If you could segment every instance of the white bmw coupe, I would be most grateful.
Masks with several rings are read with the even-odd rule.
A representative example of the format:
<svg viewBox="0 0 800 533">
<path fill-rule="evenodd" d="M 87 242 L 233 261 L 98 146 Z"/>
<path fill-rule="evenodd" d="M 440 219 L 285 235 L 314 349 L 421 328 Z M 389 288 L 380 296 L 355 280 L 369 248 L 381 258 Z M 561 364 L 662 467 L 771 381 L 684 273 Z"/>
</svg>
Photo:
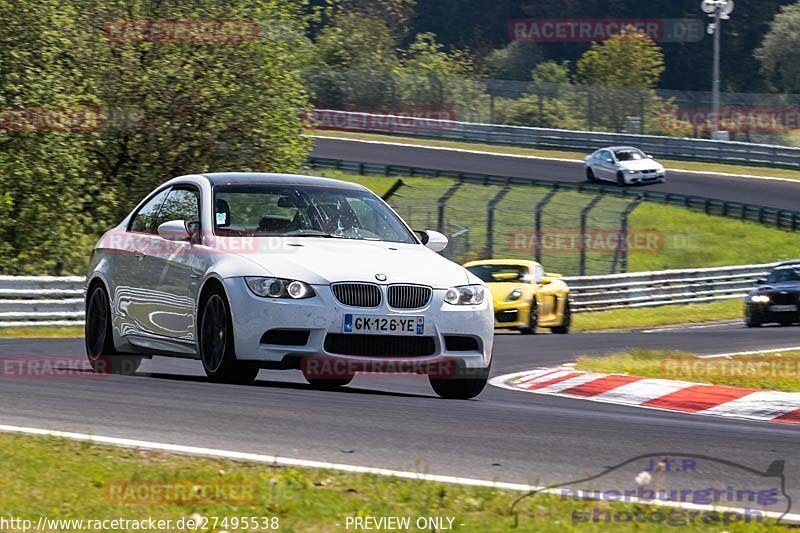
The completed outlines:
<svg viewBox="0 0 800 533">
<path fill-rule="evenodd" d="M 397 372 L 427 374 L 435 392 L 445 398 L 472 398 L 482 391 L 489 375 L 493 338 L 493 306 L 484 284 L 467 270 L 437 254 L 448 244 L 445 236 L 434 231 L 414 232 L 384 201 L 360 185 L 316 177 L 254 173 L 218 173 L 177 177 L 157 188 L 118 226 L 103 235 L 94 249 L 87 278 L 85 343 L 88 357 L 97 372 L 133 373 L 143 358 L 155 355 L 200 359 L 211 380 L 239 383 L 254 382 L 259 369 L 300 369 L 311 384 L 322 387 L 347 385 L 356 372 Z"/>
<path fill-rule="evenodd" d="M 585 168 L 587 180 L 593 182 L 600 180 L 611 181 L 619 185 L 640 184 L 662 182 L 666 181 L 666 172 L 664 166 L 656 161 L 649 155 L 634 147 L 620 146 L 613 146 L 597 150 L 585 158 Z"/>
</svg>

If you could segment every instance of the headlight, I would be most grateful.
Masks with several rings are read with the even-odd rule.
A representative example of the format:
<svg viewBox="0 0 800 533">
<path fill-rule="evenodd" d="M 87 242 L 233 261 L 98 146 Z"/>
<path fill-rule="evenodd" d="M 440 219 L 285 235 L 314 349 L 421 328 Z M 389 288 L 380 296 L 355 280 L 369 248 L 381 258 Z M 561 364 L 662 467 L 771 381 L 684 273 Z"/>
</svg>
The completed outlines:
<svg viewBox="0 0 800 533">
<path fill-rule="evenodd" d="M 750 301 L 756 303 L 767 303 L 770 301 L 770 297 L 766 295 L 754 295 L 750 297 Z"/>
<path fill-rule="evenodd" d="M 505 299 L 505 301 L 515 301 L 519 299 L 522 295 L 522 290 L 518 288 L 515 288 Z"/>
<path fill-rule="evenodd" d="M 248 286 L 253 293 L 260 297 L 277 298 L 300 299 L 309 298 L 315 296 L 315 292 L 311 286 L 301 281 L 277 278 L 251 277 L 244 278 Z"/>
<path fill-rule="evenodd" d="M 626 172 L 632 174 L 634 174 L 638 172 L 637 170 L 629 169 L 627 169 Z"/>
<path fill-rule="evenodd" d="M 465 286 L 453 287 L 447 290 L 444 298 L 445 302 L 454 305 L 476 305 L 481 304 L 484 300 L 484 294 L 485 290 L 483 286 L 479 285 L 467 285 Z"/>
</svg>

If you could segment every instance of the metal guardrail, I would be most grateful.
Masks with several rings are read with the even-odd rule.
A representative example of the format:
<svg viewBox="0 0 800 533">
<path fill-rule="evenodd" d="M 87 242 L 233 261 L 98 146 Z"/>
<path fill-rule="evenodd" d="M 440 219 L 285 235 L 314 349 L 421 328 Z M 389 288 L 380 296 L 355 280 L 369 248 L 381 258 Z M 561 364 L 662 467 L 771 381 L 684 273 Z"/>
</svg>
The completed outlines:
<svg viewBox="0 0 800 533">
<path fill-rule="evenodd" d="M 485 185 L 530 185 L 632 198 L 641 198 L 663 204 L 682 207 L 709 214 L 750 221 L 793 231 L 800 229 L 800 211 L 795 211 L 711 198 L 659 192 L 640 188 L 630 188 L 586 182 L 570 182 L 454 171 L 333 159 L 310 157 L 306 163 L 309 168 L 337 170 L 365 175 L 424 177 L 446 177 L 469 183 Z"/>
<path fill-rule="evenodd" d="M 314 112 L 320 114 L 327 113 L 342 117 L 337 123 L 342 125 L 337 129 L 370 133 L 400 134 L 405 136 L 506 145 L 588 152 L 610 145 L 634 145 L 646 152 L 658 157 L 695 161 L 769 166 L 792 169 L 800 169 L 800 148 L 795 148 L 775 145 L 662 136 L 580 131 L 475 123 L 376 114 L 325 109 L 319 109 Z"/>
<path fill-rule="evenodd" d="M 571 288 L 573 308 L 576 312 L 659 306 L 674 304 L 699 303 L 728 299 L 743 298 L 751 288 L 755 286 L 758 279 L 766 276 L 770 269 L 779 263 L 698 269 L 671 270 L 595 276 L 571 277 L 562 278 Z"/>
<path fill-rule="evenodd" d="M 697 269 L 675 270 L 561 278 L 570 285 L 574 312 L 579 312 L 706 302 L 725 299 L 742 298 L 776 263 L 765 264 Z M 84 322 L 83 277 L 24 277 L 0 276 L 0 327 L 45 326 L 81 326 Z"/>
</svg>

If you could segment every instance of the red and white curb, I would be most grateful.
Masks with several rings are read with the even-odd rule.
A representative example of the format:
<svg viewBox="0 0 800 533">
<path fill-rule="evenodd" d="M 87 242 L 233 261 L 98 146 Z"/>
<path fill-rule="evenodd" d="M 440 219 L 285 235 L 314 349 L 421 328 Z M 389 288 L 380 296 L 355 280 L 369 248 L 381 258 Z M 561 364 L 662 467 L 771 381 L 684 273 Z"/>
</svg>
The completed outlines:
<svg viewBox="0 0 800 533">
<path fill-rule="evenodd" d="M 532 393 L 583 399 L 593 401 L 712 416 L 790 424 L 800 424 L 800 393 L 757 390 L 737 387 L 705 384 L 672 380 L 648 378 L 619 374 L 604 374 L 579 371 L 567 365 L 553 368 L 543 368 L 495 377 L 490 382 L 493 386 Z"/>
</svg>

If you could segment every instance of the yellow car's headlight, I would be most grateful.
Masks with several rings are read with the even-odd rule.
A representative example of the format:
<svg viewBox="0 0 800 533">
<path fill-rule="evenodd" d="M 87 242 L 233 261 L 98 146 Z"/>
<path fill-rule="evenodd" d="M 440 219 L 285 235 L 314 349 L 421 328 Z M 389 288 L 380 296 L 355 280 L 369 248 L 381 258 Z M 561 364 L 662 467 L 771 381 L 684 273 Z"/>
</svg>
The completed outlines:
<svg viewBox="0 0 800 533">
<path fill-rule="evenodd" d="M 505 299 L 506 302 L 515 301 L 520 299 L 522 295 L 522 290 L 518 288 L 515 288 L 514 290 L 509 293 Z"/>
</svg>

